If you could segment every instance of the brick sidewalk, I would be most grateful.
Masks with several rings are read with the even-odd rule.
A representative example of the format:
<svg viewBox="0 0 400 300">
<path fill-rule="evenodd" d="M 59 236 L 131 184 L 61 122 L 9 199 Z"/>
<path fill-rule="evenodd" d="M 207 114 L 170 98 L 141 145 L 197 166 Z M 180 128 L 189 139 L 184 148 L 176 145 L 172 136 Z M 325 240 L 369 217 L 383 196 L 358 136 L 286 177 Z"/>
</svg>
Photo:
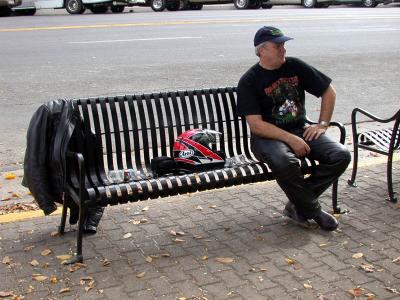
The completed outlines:
<svg viewBox="0 0 400 300">
<path fill-rule="evenodd" d="M 400 254 L 400 222 L 398 205 L 383 201 L 387 194 L 385 163 L 361 169 L 358 178 L 359 188 L 349 188 L 345 182 L 349 175 L 349 171 L 343 176 L 339 186 L 339 200 L 343 207 L 351 210 L 350 214 L 340 216 L 340 229 L 329 234 L 318 229 L 304 229 L 295 225 L 281 215 L 286 199 L 275 182 L 247 185 L 238 187 L 123 205 L 107 208 L 97 235 L 84 237 L 84 266 L 63 266 L 57 256 L 72 253 L 75 249 L 75 232 L 53 237 L 60 216 L 44 217 L 12 223 L 0 224 L 1 253 L 0 282 L 0 291 L 12 291 L 14 295 L 22 295 L 27 299 L 249 299 L 354 299 L 348 290 L 360 291 L 364 295 L 359 299 L 367 299 L 369 293 L 376 295 L 372 299 L 400 299 L 400 263 L 393 262 Z M 394 163 L 395 190 L 399 190 L 399 162 Z M 321 197 L 324 208 L 330 207 L 330 196 L 328 192 Z M 371 273 L 360 268 L 362 264 L 369 264 Z M 45 256 L 40 253 L 48 248 L 52 252 Z M 362 258 L 352 258 L 355 253 L 363 253 Z M 38 266 L 30 265 L 36 259 Z M 33 280 L 35 276 L 43 282 Z"/>
</svg>

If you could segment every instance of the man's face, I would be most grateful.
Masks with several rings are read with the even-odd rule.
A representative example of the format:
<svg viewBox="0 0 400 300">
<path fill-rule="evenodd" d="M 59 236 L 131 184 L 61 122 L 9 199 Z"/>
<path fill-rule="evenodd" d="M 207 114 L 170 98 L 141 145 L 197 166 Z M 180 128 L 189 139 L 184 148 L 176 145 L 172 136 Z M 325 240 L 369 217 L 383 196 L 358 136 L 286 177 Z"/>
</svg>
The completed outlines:
<svg viewBox="0 0 400 300">
<path fill-rule="evenodd" d="M 285 53 L 286 55 L 285 43 L 280 43 L 266 42 L 262 48 L 260 52 L 260 58 L 265 61 L 274 66 L 279 67 L 285 62 Z"/>
</svg>

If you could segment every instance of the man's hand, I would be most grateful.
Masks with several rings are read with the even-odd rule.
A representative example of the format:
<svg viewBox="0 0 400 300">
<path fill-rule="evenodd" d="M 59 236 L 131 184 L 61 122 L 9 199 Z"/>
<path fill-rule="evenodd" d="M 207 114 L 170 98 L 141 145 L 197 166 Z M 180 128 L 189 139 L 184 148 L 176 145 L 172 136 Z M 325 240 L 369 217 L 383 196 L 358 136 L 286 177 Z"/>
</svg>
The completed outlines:
<svg viewBox="0 0 400 300">
<path fill-rule="evenodd" d="M 287 143 L 291 148 L 298 158 L 299 157 L 303 157 L 309 154 L 310 150 L 311 150 L 307 143 L 301 138 L 295 135 L 292 135 L 288 141 L 287 142 Z"/>
<path fill-rule="evenodd" d="M 307 141 L 315 140 L 319 138 L 320 136 L 326 132 L 327 129 L 328 128 L 319 124 L 314 124 L 309 126 L 305 129 L 305 130 L 303 134 L 304 139 Z"/>
</svg>

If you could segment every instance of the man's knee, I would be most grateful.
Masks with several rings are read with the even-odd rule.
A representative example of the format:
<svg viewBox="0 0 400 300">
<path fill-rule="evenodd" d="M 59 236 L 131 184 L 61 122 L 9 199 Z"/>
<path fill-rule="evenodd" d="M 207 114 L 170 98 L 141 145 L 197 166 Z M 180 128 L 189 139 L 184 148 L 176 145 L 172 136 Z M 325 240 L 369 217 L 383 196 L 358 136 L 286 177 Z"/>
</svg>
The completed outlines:
<svg viewBox="0 0 400 300">
<path fill-rule="evenodd" d="M 334 160 L 335 161 L 345 170 L 351 161 L 351 155 L 349 151 L 346 147 L 342 146 L 343 147 L 338 148 L 336 152 L 335 152 L 333 156 Z"/>
</svg>

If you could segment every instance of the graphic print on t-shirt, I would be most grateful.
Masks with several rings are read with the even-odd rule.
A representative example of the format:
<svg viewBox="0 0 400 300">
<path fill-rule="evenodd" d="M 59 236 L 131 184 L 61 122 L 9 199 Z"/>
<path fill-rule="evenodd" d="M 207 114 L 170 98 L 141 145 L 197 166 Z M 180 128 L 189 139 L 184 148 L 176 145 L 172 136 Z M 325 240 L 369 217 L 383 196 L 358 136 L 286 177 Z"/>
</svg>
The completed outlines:
<svg viewBox="0 0 400 300">
<path fill-rule="evenodd" d="M 304 117 L 304 107 L 299 95 L 297 88 L 299 83 L 297 75 L 292 77 L 284 78 L 280 78 L 269 86 L 264 89 L 265 93 L 273 100 L 272 117 L 274 120 L 276 125 L 286 125 L 295 122 Z"/>
</svg>

